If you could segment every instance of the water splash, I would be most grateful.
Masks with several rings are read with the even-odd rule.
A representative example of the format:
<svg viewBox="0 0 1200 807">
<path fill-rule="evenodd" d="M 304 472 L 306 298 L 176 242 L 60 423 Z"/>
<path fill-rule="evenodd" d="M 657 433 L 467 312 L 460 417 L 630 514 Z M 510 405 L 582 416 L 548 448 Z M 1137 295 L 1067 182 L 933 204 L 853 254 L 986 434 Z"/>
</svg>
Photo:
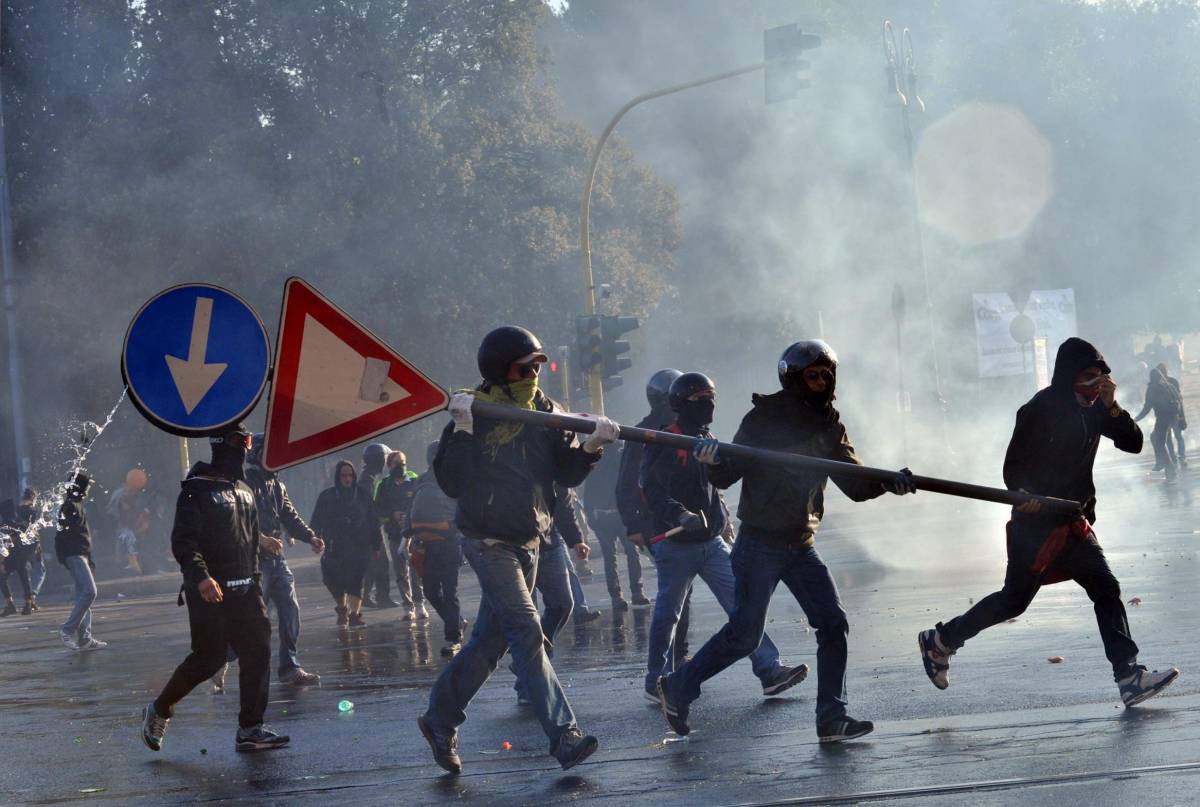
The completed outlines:
<svg viewBox="0 0 1200 807">
<path fill-rule="evenodd" d="M 99 438 L 111 424 L 119 408 L 129 393 L 126 386 L 102 423 L 85 420 L 73 421 L 64 426 L 63 433 L 70 436 L 62 447 L 69 450 L 73 456 L 68 460 L 64 481 L 36 494 L 32 502 L 33 520 L 13 534 L 16 541 L 25 545 L 36 543 L 41 530 L 57 527 L 58 509 Z"/>
</svg>

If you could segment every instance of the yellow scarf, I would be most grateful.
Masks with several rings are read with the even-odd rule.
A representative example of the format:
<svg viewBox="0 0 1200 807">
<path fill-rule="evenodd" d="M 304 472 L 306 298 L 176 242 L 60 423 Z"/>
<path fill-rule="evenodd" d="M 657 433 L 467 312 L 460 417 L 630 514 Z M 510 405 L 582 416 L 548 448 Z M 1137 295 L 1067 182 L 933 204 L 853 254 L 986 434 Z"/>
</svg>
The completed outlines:
<svg viewBox="0 0 1200 807">
<path fill-rule="evenodd" d="M 495 384 L 491 385 L 488 390 L 461 390 L 480 400 L 504 406 L 510 406 L 530 410 L 535 410 L 534 401 L 538 387 L 537 378 L 532 378 L 501 385 Z M 512 443 L 524 429 L 524 423 L 509 421 L 498 421 L 489 430 L 483 442 L 492 459 L 496 458 L 501 447 Z"/>
</svg>

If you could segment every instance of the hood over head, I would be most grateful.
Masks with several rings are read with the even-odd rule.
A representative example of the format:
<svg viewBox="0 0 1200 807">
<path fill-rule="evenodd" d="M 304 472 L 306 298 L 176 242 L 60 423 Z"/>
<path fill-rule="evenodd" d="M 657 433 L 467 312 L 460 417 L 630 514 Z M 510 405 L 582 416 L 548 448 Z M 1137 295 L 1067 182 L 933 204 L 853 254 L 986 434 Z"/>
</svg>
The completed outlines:
<svg viewBox="0 0 1200 807">
<path fill-rule="evenodd" d="M 1073 394 L 1074 380 L 1078 373 L 1090 366 L 1096 366 L 1105 374 L 1111 373 L 1111 369 L 1100 352 L 1090 343 L 1078 337 L 1070 337 L 1059 347 L 1056 357 L 1051 387 L 1059 391 Z"/>
<path fill-rule="evenodd" d="M 333 474 L 333 484 L 336 489 L 342 489 L 339 482 L 342 469 L 348 467 L 354 475 L 354 483 L 351 487 L 351 489 L 358 484 L 358 473 L 353 463 L 348 460 L 343 459 L 338 461 L 335 466 Z"/>
</svg>

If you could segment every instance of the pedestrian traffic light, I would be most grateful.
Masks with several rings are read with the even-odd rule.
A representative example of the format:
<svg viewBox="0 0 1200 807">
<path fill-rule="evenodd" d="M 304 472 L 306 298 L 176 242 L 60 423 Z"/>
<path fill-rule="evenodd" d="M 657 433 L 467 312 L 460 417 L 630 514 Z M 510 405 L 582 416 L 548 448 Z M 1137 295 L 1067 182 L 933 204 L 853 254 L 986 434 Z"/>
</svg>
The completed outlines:
<svg viewBox="0 0 1200 807">
<path fill-rule="evenodd" d="M 795 98 L 802 89 L 807 88 L 810 84 L 803 72 L 810 67 L 810 63 L 800 58 L 803 52 L 821 46 L 820 36 L 804 33 L 795 23 L 770 29 L 764 31 L 764 73 L 765 101 L 769 104 Z"/>
<path fill-rule="evenodd" d="M 586 376 L 591 370 L 602 362 L 600 350 L 601 344 L 601 317 L 594 315 L 576 316 L 576 360 L 574 364 L 576 371 Z"/>
<path fill-rule="evenodd" d="M 601 337 L 602 379 L 605 389 L 611 389 L 621 385 L 620 373 L 632 366 L 632 360 L 624 355 L 630 351 L 631 347 L 630 343 L 618 337 L 639 327 L 639 320 L 635 317 L 613 316 L 602 316 L 600 325 Z"/>
</svg>

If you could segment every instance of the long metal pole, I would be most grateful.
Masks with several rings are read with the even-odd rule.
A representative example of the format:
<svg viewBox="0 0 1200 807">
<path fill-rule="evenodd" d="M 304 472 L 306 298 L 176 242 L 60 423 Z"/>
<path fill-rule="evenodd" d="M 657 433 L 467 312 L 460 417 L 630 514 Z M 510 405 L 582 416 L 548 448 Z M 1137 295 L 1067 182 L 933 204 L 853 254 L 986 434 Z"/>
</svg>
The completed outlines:
<svg viewBox="0 0 1200 807">
<path fill-rule="evenodd" d="M 18 487 L 21 492 L 29 486 L 32 467 L 26 427 L 22 369 L 19 345 L 19 331 L 17 317 L 17 279 L 14 255 L 10 200 L 10 187 L 7 171 L 5 123 L 3 104 L 3 65 L 0 65 L 0 260 L 3 264 L 3 300 L 7 327 L 9 379 L 14 447 L 16 457 Z M 0 43 L 3 39 L 2 5 L 0 6 Z"/>
<path fill-rule="evenodd" d="M 590 316 L 596 313 L 595 285 L 593 278 L 589 224 L 591 196 L 601 154 L 608 139 L 623 116 L 634 107 L 646 101 L 760 70 L 765 66 L 765 61 L 752 65 L 653 91 L 635 97 L 619 109 L 606 126 L 593 148 L 590 165 L 583 192 L 580 216 L 581 261 L 585 295 L 585 313 Z M 602 377 L 601 369 L 594 366 L 588 370 L 588 383 L 592 411 L 600 415 L 604 412 Z"/>
<path fill-rule="evenodd" d="M 898 472 L 808 456 L 756 448 L 738 444 L 720 443 L 718 454 L 779 466 L 820 472 L 835 477 L 850 477 L 885 482 L 893 480 Z M 1049 512 L 1076 514 L 1082 509 L 1078 502 L 924 476 L 913 475 L 912 479 L 918 489 L 943 494 L 1018 506 L 1036 500 Z M 472 406 L 473 415 L 587 434 L 595 431 L 595 421 L 589 418 L 555 412 L 551 413 L 516 408 L 476 400 Z M 672 448 L 691 449 L 698 441 L 697 437 L 621 425 L 620 436 L 621 440 L 666 446 Z"/>
</svg>

